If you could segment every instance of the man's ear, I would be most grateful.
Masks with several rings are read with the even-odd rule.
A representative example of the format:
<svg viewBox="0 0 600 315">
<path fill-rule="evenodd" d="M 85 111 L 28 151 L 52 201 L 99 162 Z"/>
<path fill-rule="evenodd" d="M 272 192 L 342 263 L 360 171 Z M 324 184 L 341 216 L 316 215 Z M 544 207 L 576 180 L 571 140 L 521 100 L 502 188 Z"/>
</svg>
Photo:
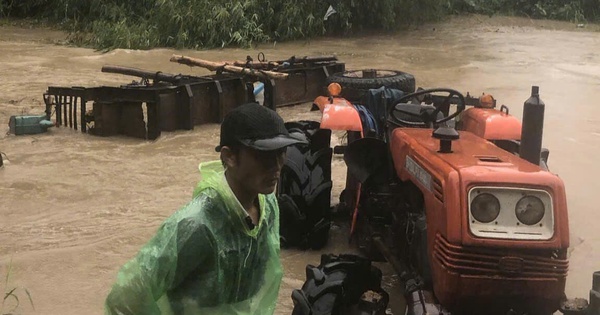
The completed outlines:
<svg viewBox="0 0 600 315">
<path fill-rule="evenodd" d="M 226 168 L 231 168 L 237 166 L 237 156 L 231 148 L 227 146 L 223 146 L 221 149 L 221 159 L 223 162 Z"/>
</svg>

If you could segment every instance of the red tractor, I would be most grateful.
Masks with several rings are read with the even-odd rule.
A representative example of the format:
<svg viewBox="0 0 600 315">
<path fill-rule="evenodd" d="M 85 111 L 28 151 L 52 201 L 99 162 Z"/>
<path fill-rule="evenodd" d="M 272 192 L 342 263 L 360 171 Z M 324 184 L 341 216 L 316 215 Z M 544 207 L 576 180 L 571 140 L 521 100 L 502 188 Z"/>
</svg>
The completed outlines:
<svg viewBox="0 0 600 315">
<path fill-rule="evenodd" d="M 564 292 L 568 269 L 569 225 L 564 182 L 547 168 L 548 151 L 541 147 L 544 107 L 536 86 L 524 107 L 523 124 L 510 114 L 506 105 L 497 110 L 496 101 L 490 95 L 474 98 L 452 89 L 440 88 L 390 94 L 390 89 L 370 90 L 368 99 L 375 100 L 368 107 L 376 132 L 367 132 L 364 114 L 357 106 L 340 97 L 341 86 L 334 83 L 329 86 L 329 96 L 318 98 L 313 106 L 323 112 L 321 128 L 347 131 L 352 134 L 344 151 L 344 159 L 348 168 L 346 196 L 351 196 L 353 212 L 352 237 L 365 254 L 374 260 L 386 260 L 394 266 L 405 286 L 408 314 L 551 314 L 558 310 L 571 314 L 600 314 L 600 273 L 595 273 L 590 305 L 584 300 L 567 300 Z"/>
</svg>

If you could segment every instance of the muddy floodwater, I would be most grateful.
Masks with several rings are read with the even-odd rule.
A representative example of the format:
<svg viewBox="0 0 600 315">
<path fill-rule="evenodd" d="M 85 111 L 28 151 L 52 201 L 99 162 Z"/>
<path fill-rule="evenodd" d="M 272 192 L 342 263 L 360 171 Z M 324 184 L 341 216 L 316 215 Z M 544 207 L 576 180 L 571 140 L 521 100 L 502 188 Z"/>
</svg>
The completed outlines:
<svg viewBox="0 0 600 315">
<path fill-rule="evenodd" d="M 395 35 L 313 40 L 264 45 L 251 49 L 231 49 L 200 51 L 157 49 L 148 51 L 116 50 L 105 53 L 92 50 L 58 45 L 65 35 L 56 31 L 0 26 L 0 149 L 10 160 L 0 172 L 0 289 L 4 290 L 6 269 L 12 259 L 10 286 L 26 288 L 31 292 L 37 314 L 101 314 L 104 299 L 119 269 L 153 234 L 163 220 L 188 201 L 199 176 L 197 166 L 199 162 L 218 158 L 214 148 L 218 140 L 218 124 L 198 126 L 192 131 L 165 132 L 158 140 L 152 142 L 120 137 L 100 138 L 65 128 L 51 128 L 48 133 L 32 136 L 7 136 L 9 116 L 23 114 L 44 114 L 43 94 L 47 86 L 88 86 L 125 84 L 136 78 L 99 72 L 103 65 L 112 64 L 165 72 L 201 75 L 209 72 L 169 62 L 169 57 L 174 53 L 214 60 L 244 59 L 262 52 L 271 60 L 307 55 L 334 54 L 350 69 L 373 68 L 407 71 L 415 75 L 419 87 L 448 87 L 473 94 L 490 93 L 514 115 L 521 117 L 523 102 L 530 96 L 531 85 L 538 85 L 546 108 L 543 146 L 550 150 L 549 167 L 563 179 L 567 190 L 571 236 L 570 269 L 566 292 L 569 297 L 587 297 L 593 271 L 600 270 L 600 35 L 594 27 L 577 28 L 572 24 L 513 18 L 492 18 L 475 16 L 446 22 Z M 289 250 L 281 251 L 285 271 L 276 314 L 292 314 L 291 291 L 302 286 L 306 263 L 318 264 L 320 253 L 352 252 L 344 226 L 334 226 L 328 246 L 320 252 Z M 392 294 L 391 313 L 403 315 L 396 277 L 384 263 L 385 287 Z M 278 109 L 285 120 L 320 119 L 307 104 Z M 343 187 L 345 170 L 342 158 L 336 155 L 333 162 L 334 182 L 334 204 Z M 22 301 L 17 313 L 32 313 L 24 294 L 17 291 Z"/>
</svg>

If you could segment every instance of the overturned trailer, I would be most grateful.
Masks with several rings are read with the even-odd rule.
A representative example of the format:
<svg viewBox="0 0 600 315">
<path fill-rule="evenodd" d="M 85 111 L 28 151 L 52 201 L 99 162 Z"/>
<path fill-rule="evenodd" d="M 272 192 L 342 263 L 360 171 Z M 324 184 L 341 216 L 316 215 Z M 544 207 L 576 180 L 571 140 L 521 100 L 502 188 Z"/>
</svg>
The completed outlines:
<svg viewBox="0 0 600 315">
<path fill-rule="evenodd" d="M 101 136 L 121 135 L 151 140 L 158 138 L 162 131 L 191 130 L 196 126 L 208 123 L 220 123 L 225 115 L 233 108 L 248 101 L 255 101 L 254 84 L 259 82 L 264 84 L 264 105 L 275 110 L 278 107 L 297 104 L 309 101 L 321 93 L 326 79 L 332 73 L 344 71 L 345 65 L 332 56 L 295 58 L 267 63 L 263 56 L 258 63 L 252 63 L 250 58 L 239 68 L 240 62 L 233 62 L 233 66 L 244 70 L 233 74 L 227 63 L 212 63 L 215 74 L 205 76 L 175 75 L 126 67 L 104 66 L 101 71 L 140 77 L 141 81 L 119 86 L 82 87 L 76 86 L 71 87 L 49 86 L 43 96 L 46 106 L 46 114 L 49 120 L 53 119 L 57 127 L 64 126 L 86 133 Z M 276 77 L 263 74 L 267 72 L 274 73 Z"/>
<path fill-rule="evenodd" d="M 150 86 L 131 84 L 118 87 L 105 86 L 88 88 L 82 87 L 60 87 L 50 86 L 44 96 L 47 117 L 52 118 L 53 108 L 56 126 L 69 127 L 82 132 L 100 136 L 122 135 L 151 140 L 158 138 L 162 131 L 191 130 L 197 125 L 220 122 L 225 114 L 237 105 L 248 100 L 247 90 L 242 78 L 224 74 L 207 77 L 197 78 L 192 81 L 174 85 L 156 85 Z M 88 108 L 88 102 L 92 102 L 92 107 Z"/>
</svg>

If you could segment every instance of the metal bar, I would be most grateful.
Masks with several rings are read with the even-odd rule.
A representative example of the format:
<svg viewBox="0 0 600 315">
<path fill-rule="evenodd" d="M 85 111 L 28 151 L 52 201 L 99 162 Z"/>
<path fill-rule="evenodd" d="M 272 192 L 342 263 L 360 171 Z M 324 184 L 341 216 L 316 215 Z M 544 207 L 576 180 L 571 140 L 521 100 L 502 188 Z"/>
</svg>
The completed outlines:
<svg viewBox="0 0 600 315">
<path fill-rule="evenodd" d="M 76 130 L 78 129 L 77 124 L 78 124 L 77 115 L 77 103 L 78 97 L 74 97 L 73 106 L 73 121 L 74 119 L 73 126 L 74 130 Z"/>
<path fill-rule="evenodd" d="M 69 101 L 69 127 L 72 128 L 73 126 L 73 96 L 70 96 L 68 97 Z"/>
<path fill-rule="evenodd" d="M 328 55 L 326 56 L 306 56 L 299 58 L 297 58 L 294 56 L 286 60 L 283 60 L 275 61 L 281 64 L 285 62 L 288 62 L 292 64 L 295 63 L 308 63 L 327 62 L 331 62 L 339 60 L 336 56 L 332 55 Z"/>
<path fill-rule="evenodd" d="M 45 112 L 46 115 L 46 119 L 50 120 L 53 118 L 51 117 L 52 111 L 52 104 L 50 100 L 50 95 L 49 97 L 48 93 L 44 93 L 43 96 L 44 102 L 46 107 Z"/>
<path fill-rule="evenodd" d="M 161 135 L 161 131 L 159 127 L 160 121 L 159 116 L 158 103 L 154 102 L 146 102 L 147 116 L 147 140 L 155 140 Z"/>
<path fill-rule="evenodd" d="M 85 97 L 81 97 L 81 107 L 80 111 L 81 119 L 81 131 L 84 133 L 88 132 L 87 131 L 87 127 L 85 118 L 86 112 L 86 99 Z"/>
<path fill-rule="evenodd" d="M 186 98 L 187 102 L 185 103 L 186 109 L 185 113 L 188 113 L 188 117 L 181 117 L 180 119 L 183 123 L 183 129 L 189 130 L 193 130 L 194 126 L 194 112 L 192 106 L 194 98 L 194 94 L 189 84 L 185 84 L 185 88 Z"/>
<path fill-rule="evenodd" d="M 275 82 L 276 81 L 267 79 L 265 80 L 264 81 L 264 98 L 263 105 L 273 110 L 276 110 L 275 99 Z"/>
<path fill-rule="evenodd" d="M 322 68 L 326 78 L 330 76 L 329 72 L 326 65 L 325 64 Z"/>
<path fill-rule="evenodd" d="M 392 254 L 379 236 L 376 236 L 372 238 L 373 243 L 385 258 L 392 266 L 399 275 L 400 275 L 408 271 L 408 268 L 401 262 Z"/>
<path fill-rule="evenodd" d="M 62 125 L 62 96 L 58 95 L 53 96 L 55 97 L 56 111 L 55 109 L 56 115 L 56 126 L 59 127 Z"/>
<path fill-rule="evenodd" d="M 158 71 L 149 71 L 137 68 L 116 66 L 111 65 L 107 65 L 102 67 L 101 71 L 107 73 L 113 73 L 126 75 L 138 77 L 145 79 L 152 79 L 154 84 L 161 82 L 166 82 L 174 84 L 179 84 L 183 82 L 189 83 L 192 82 L 202 82 L 208 79 L 207 78 L 179 74 L 175 75 Z"/>
<path fill-rule="evenodd" d="M 460 103 L 460 99 L 456 96 L 451 97 L 449 98 L 445 96 L 437 95 L 435 95 L 425 96 L 424 101 L 428 104 L 430 103 L 435 105 L 438 104 L 443 104 L 443 102 L 447 102 L 450 104 L 456 104 Z M 480 106 L 480 102 L 478 97 L 472 97 L 468 95 L 464 97 L 465 103 L 465 105 L 470 106 L 478 107 Z"/>
<path fill-rule="evenodd" d="M 223 96 L 223 90 L 221 85 L 219 81 L 215 79 L 214 82 L 216 86 L 218 94 L 217 96 L 218 100 L 218 111 L 219 123 L 221 123 L 225 115 L 223 107 L 224 103 Z"/>
<path fill-rule="evenodd" d="M 83 97 L 85 96 L 89 98 L 93 93 L 93 88 L 89 89 L 88 89 L 81 87 L 56 87 L 50 86 L 47 93 L 53 95 L 70 95 L 74 96 Z"/>
<path fill-rule="evenodd" d="M 65 128 L 68 124 L 68 118 L 67 101 L 67 97 L 65 96 L 60 96 L 62 97 L 63 111 L 62 109 L 63 115 L 63 126 L 65 126 Z"/>
</svg>

